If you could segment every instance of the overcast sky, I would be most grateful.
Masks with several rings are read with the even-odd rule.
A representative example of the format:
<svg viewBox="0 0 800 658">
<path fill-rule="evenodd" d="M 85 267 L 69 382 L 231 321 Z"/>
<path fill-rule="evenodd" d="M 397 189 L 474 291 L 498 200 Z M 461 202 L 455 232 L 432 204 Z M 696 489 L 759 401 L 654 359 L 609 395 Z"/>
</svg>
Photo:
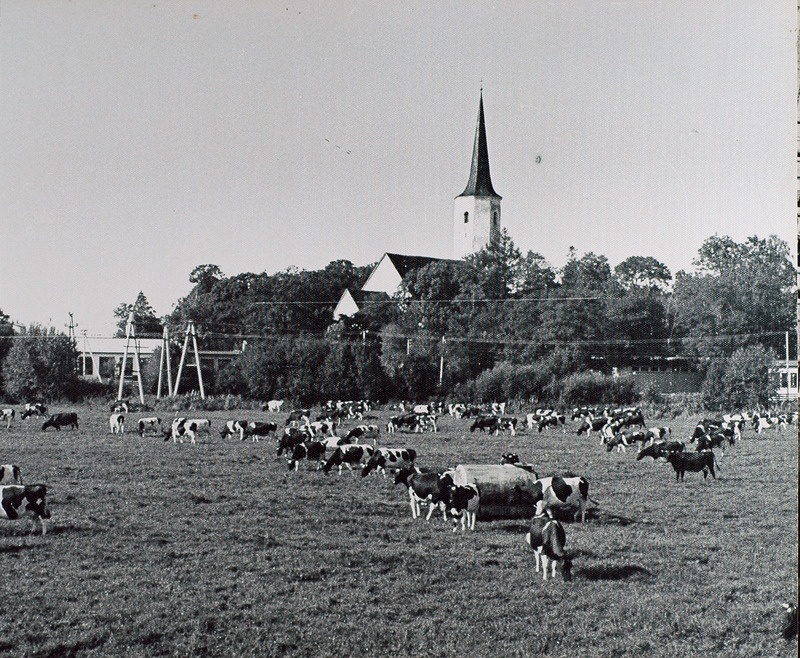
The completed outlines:
<svg viewBox="0 0 800 658">
<path fill-rule="evenodd" d="M 673 270 L 688 269 L 704 239 L 717 233 L 742 241 L 748 236 L 777 234 L 793 247 L 796 228 L 796 4 L 745 0 L 422 2 L 357 1 L 285 2 L 33 2 L 0 1 L 0 214 L 4 227 L 0 263 L 0 308 L 15 321 L 64 327 L 72 310 L 79 331 L 107 335 L 114 330 L 113 309 L 143 291 L 160 316 L 192 288 L 187 276 L 197 264 L 215 263 L 227 275 L 321 268 L 336 258 L 363 265 L 377 261 L 384 252 L 451 257 L 453 200 L 466 186 L 481 85 L 483 89 L 492 180 L 502 198 L 502 221 L 520 250 L 539 252 L 556 267 L 564 264 L 569 247 L 606 256 L 612 267 L 631 255 L 654 256 Z"/>
</svg>

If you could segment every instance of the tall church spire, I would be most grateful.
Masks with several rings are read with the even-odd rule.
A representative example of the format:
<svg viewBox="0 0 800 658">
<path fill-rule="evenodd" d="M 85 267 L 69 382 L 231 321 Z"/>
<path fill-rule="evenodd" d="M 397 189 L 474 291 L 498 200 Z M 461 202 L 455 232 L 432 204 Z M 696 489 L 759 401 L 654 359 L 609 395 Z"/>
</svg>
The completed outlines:
<svg viewBox="0 0 800 658">
<path fill-rule="evenodd" d="M 455 258 L 462 258 L 479 251 L 489 244 L 497 241 L 501 234 L 501 219 L 500 214 L 501 198 L 494 190 L 491 182 L 485 125 L 482 92 L 481 88 L 478 117 L 469 179 L 466 190 L 454 199 L 454 218 L 453 253 Z"/>
<path fill-rule="evenodd" d="M 496 197 L 501 198 L 494 190 L 491 182 L 485 125 L 482 92 L 481 88 L 478 117 L 475 135 L 469 180 L 465 189 L 460 196 Z"/>
</svg>

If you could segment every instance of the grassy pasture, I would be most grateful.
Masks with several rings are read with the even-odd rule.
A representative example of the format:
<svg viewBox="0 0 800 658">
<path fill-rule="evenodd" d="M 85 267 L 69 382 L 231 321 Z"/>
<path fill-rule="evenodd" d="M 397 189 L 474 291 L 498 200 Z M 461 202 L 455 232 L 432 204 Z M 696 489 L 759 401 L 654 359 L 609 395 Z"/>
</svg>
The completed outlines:
<svg viewBox="0 0 800 658">
<path fill-rule="evenodd" d="M 783 602 L 797 595 L 797 429 L 755 435 L 752 430 L 723 457 L 716 482 L 691 473 L 681 485 L 667 463 L 635 462 L 635 451 L 607 453 L 596 438 L 575 437 L 570 421 L 567 434 L 551 429 L 495 437 L 468 431 L 468 420 L 441 419 L 439 434 L 381 434 L 385 445 L 416 447 L 420 466 L 497 462 L 509 450 L 536 464 L 541 475 L 570 469 L 590 479 L 590 495 L 600 503 L 586 524 L 566 523 L 568 549 L 575 553 L 574 582 L 546 581 L 533 572 L 533 556 L 524 543 L 525 521 L 478 522 L 475 533 L 454 533 L 436 514 L 430 523 L 411 519 L 406 492 L 379 477 L 325 476 L 302 464 L 299 473 L 289 473 L 272 440 L 256 444 L 214 434 L 193 447 L 135 435 L 131 413 L 125 436 L 110 435 L 106 411 L 80 407 L 81 430 L 40 431 L 41 419 L 17 420 L 9 432 L 0 427 L 0 463 L 19 463 L 26 481 L 47 483 L 52 516 L 47 536 L 29 535 L 29 523 L 0 524 L 0 552 L 5 568 L 0 597 L 15 604 L 0 619 L 0 655 L 5 656 L 614 656 L 795 656 L 797 643 L 786 644 L 778 635 Z M 673 437 L 687 440 L 696 419 L 682 417 L 672 422 Z M 246 413 L 210 412 L 213 427 Z M 270 419 L 268 414 L 249 412 L 250 419 Z"/>
</svg>

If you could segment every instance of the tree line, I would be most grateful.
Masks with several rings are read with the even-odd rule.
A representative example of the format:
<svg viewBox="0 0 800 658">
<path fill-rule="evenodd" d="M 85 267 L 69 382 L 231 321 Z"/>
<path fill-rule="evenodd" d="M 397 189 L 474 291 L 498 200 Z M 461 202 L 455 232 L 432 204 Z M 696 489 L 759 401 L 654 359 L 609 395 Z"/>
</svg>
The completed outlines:
<svg viewBox="0 0 800 658">
<path fill-rule="evenodd" d="M 245 349 L 221 372 L 203 371 L 208 392 L 231 393 L 255 399 L 286 398 L 306 403 L 333 398 L 401 398 L 520 399 L 554 403 L 595 402 L 586 396 L 626 401 L 641 395 L 624 371 L 630 366 L 668 358 L 679 359 L 703 379 L 703 397 L 707 407 L 750 407 L 767 405 L 774 388 L 768 372 L 782 352 L 787 331 L 795 354 L 793 270 L 788 245 L 774 235 L 762 240 L 755 235 L 739 243 L 726 236 L 712 236 L 703 243 L 694 261 L 695 271 L 673 273 L 654 257 L 632 256 L 612 268 L 605 256 L 571 250 L 564 266 L 557 269 L 536 252 L 521 253 L 505 230 L 496 242 L 461 261 L 439 260 L 407 273 L 395 296 L 368 295 L 357 315 L 334 322 L 333 309 L 345 289 L 359 290 L 374 266 L 357 267 L 345 260 L 335 260 L 319 271 L 290 269 L 272 275 L 245 273 L 227 278 L 217 265 L 200 265 L 189 274 L 193 287 L 169 316 L 158 318 L 141 292 L 134 304 L 122 304 L 113 311 L 122 337 L 131 312 L 138 336 L 157 335 L 168 326 L 173 337 L 173 369 L 187 321 L 194 321 L 201 349 Z M 10 398 L 63 395 L 65 387 L 51 383 L 56 362 L 69 365 L 65 346 L 51 329 L 47 340 L 21 340 L 0 316 L 0 351 L 3 393 Z M 156 386 L 158 358 L 153 358 L 144 373 L 148 388 Z M 42 328 L 30 327 L 26 334 L 44 339 Z M 644 392 L 657 399 L 657 389 Z"/>
</svg>

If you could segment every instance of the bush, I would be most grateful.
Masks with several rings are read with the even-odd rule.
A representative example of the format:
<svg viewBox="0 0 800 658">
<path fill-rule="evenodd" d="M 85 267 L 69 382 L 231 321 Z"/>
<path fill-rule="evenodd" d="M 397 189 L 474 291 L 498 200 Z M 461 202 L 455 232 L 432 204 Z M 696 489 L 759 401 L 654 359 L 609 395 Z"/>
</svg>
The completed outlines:
<svg viewBox="0 0 800 658">
<path fill-rule="evenodd" d="M 616 404 L 621 405 L 637 403 L 639 397 L 636 388 L 636 382 L 631 374 L 622 374 L 618 376 L 606 375 L 599 372 L 590 370 L 585 372 L 570 374 L 562 381 L 561 404 L 568 406 L 607 404 Z"/>
</svg>

